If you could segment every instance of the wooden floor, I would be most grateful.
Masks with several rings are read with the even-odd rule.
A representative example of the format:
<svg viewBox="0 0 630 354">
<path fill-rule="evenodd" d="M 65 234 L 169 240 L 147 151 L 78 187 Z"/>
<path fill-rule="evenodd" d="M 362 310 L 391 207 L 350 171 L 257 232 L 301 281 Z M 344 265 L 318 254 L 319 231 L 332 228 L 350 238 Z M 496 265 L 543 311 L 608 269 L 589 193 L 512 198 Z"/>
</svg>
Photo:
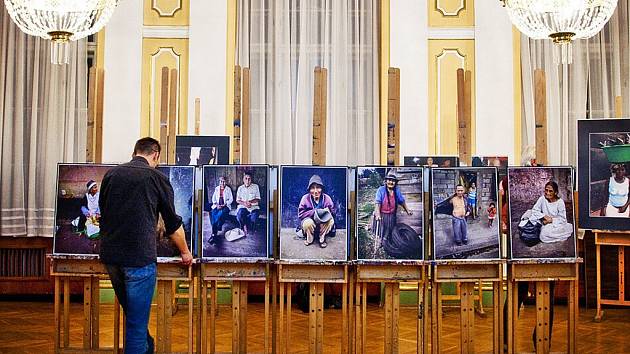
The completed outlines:
<svg viewBox="0 0 630 354">
<path fill-rule="evenodd" d="M 53 345 L 53 303 L 33 302 L 0 302 L 0 353 L 51 353 Z M 630 353 L 630 341 L 627 337 L 630 332 L 630 310 L 622 309 L 606 309 L 604 322 L 598 323 L 592 322 L 594 310 L 580 310 L 577 339 L 579 353 Z M 263 315 L 264 307 L 260 304 L 249 304 L 248 351 L 259 353 L 263 351 Z M 376 305 L 369 305 L 368 310 L 368 353 L 383 353 L 383 311 Z M 455 308 L 446 308 L 444 314 L 443 353 L 458 353 L 459 333 L 459 310 Z M 340 349 L 341 310 L 327 310 L 325 314 L 325 353 L 339 353 Z M 307 317 L 295 307 L 292 318 L 292 335 L 290 347 L 293 353 L 308 353 Z M 400 353 L 413 353 L 415 346 L 415 309 L 410 307 L 401 309 Z M 531 337 L 535 313 L 532 307 L 528 305 L 522 313 L 517 327 L 519 342 L 518 349 L 522 352 L 533 352 Z M 217 352 L 229 352 L 231 348 L 231 306 L 220 306 L 217 331 L 218 335 Z M 476 316 L 477 352 L 491 352 L 492 312 L 487 312 L 487 318 Z M 557 306 L 556 319 L 553 330 L 552 352 L 562 352 L 566 350 L 565 342 L 566 330 L 566 306 Z M 175 316 L 173 322 L 173 339 L 175 351 L 186 351 L 186 311 L 182 308 Z M 112 305 L 102 305 L 100 309 L 101 313 L 101 346 L 112 346 Z M 71 303 L 71 345 L 80 346 L 82 330 L 81 324 L 82 310 L 82 303 Z M 151 316 L 151 332 L 155 335 L 155 314 Z"/>
</svg>

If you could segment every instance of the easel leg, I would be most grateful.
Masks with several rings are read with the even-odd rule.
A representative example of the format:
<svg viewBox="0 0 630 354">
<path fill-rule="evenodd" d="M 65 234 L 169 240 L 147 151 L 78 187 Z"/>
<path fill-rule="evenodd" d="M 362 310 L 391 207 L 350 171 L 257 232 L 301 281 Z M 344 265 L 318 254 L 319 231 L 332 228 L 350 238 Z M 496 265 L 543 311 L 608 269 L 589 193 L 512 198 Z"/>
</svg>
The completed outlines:
<svg viewBox="0 0 630 354">
<path fill-rule="evenodd" d="M 194 316 L 194 293 L 195 289 L 194 284 L 195 286 L 194 276 L 189 280 L 188 297 L 188 354 L 192 354 L 193 350 L 194 342 L 194 331 L 195 327 Z"/>
<path fill-rule="evenodd" d="M 567 352 L 570 354 L 576 354 L 576 329 L 577 315 L 576 310 L 577 306 L 576 291 L 576 285 L 577 281 L 569 281 L 568 307 L 567 336 Z M 550 295 L 553 296 L 553 294 Z"/>
<path fill-rule="evenodd" d="M 173 299 L 174 291 L 173 286 L 173 281 L 163 281 L 164 295 L 164 311 L 163 315 L 164 321 L 164 332 L 165 339 L 164 348 L 165 352 L 169 353 L 172 352 L 172 336 L 171 325 L 172 321 L 173 309 Z"/>
<path fill-rule="evenodd" d="M 210 298 L 210 315 L 209 338 L 210 336 L 209 353 L 214 354 L 216 350 L 216 336 L 217 306 L 217 293 L 218 281 L 211 281 Z"/>
<path fill-rule="evenodd" d="M 70 321 L 70 279 L 67 277 L 63 279 L 63 340 L 63 347 L 65 348 L 69 347 Z"/>
<path fill-rule="evenodd" d="M 240 347 L 240 309 L 240 289 L 241 281 L 234 281 L 232 284 L 232 310 L 233 308 L 232 317 L 232 353 L 237 354 Z"/>
<path fill-rule="evenodd" d="M 474 353 L 474 318 L 475 314 L 474 297 L 474 289 L 475 283 L 471 282 L 460 283 L 461 291 L 461 303 L 460 307 L 461 317 L 461 343 L 462 353 Z"/>
<path fill-rule="evenodd" d="M 348 302 L 348 319 L 349 317 L 348 326 L 349 335 L 348 342 L 349 353 L 354 354 L 356 353 L 356 349 L 355 345 L 356 341 L 356 334 L 355 330 L 356 322 L 354 321 L 355 317 L 355 308 L 354 304 L 355 294 L 355 275 L 353 271 L 349 275 L 349 281 L 348 285 L 349 289 Z"/>
<path fill-rule="evenodd" d="M 399 353 L 399 329 L 400 307 L 400 294 L 399 283 L 394 283 L 393 285 L 392 302 L 393 306 L 392 311 L 392 353 Z"/>
<path fill-rule="evenodd" d="M 422 309 L 423 313 L 422 315 L 423 327 L 423 336 L 422 334 L 423 342 L 423 347 L 422 354 L 429 354 L 429 342 L 431 330 L 431 319 L 429 311 L 430 304 L 429 301 L 430 296 L 429 289 L 428 272 L 428 268 L 424 266 L 423 273 L 423 305 Z"/>
<path fill-rule="evenodd" d="M 279 285 L 279 322 L 278 320 L 279 326 L 279 331 L 278 329 L 279 338 L 278 343 L 279 341 L 280 348 L 279 352 L 283 354 L 288 352 L 287 343 L 285 340 L 285 335 L 284 330 L 285 326 L 284 317 L 284 311 L 285 311 L 284 307 L 285 287 L 285 283 L 281 282 Z"/>
<path fill-rule="evenodd" d="M 355 317 L 355 323 L 356 323 L 354 336 L 355 344 L 354 349 L 354 353 L 363 353 L 362 348 L 362 329 L 364 325 L 362 321 L 361 310 L 362 303 L 361 302 L 361 287 L 363 283 L 357 281 L 355 284 L 355 311 L 354 309 Z"/>
<path fill-rule="evenodd" d="M 484 309 L 483 300 L 483 284 L 481 279 L 479 279 L 477 283 L 478 287 L 478 305 L 476 309 L 477 313 L 482 317 L 486 317 L 486 313 Z"/>
<path fill-rule="evenodd" d="M 264 308 L 264 354 L 270 354 L 270 328 L 269 324 L 270 310 L 270 281 L 269 277 L 270 271 L 270 267 L 271 266 L 267 265 L 267 276 L 265 280 Z"/>
<path fill-rule="evenodd" d="M 288 283 L 285 288 L 286 294 L 286 334 L 285 336 L 286 340 L 290 345 L 292 336 L 292 284 Z M 289 352 L 289 349 L 286 350 Z"/>
<path fill-rule="evenodd" d="M 208 303 L 207 294 L 207 287 L 208 283 L 203 279 L 199 276 L 200 292 L 199 300 L 200 312 L 200 322 L 199 326 L 200 330 L 200 335 L 198 341 L 198 346 L 197 351 L 203 354 L 207 354 L 207 342 L 208 338 L 207 327 L 207 319 L 208 321 L 207 312 Z"/>
<path fill-rule="evenodd" d="M 348 324 L 349 326 L 348 316 L 348 309 L 347 305 L 348 293 L 348 283 L 344 283 L 346 284 L 342 284 L 342 297 L 341 301 L 342 303 L 342 326 L 341 349 L 341 354 L 348 354 L 348 348 L 349 332 Z"/>
<path fill-rule="evenodd" d="M 432 347 L 431 352 L 434 354 L 439 354 L 440 350 L 439 346 L 442 324 L 442 316 L 441 283 L 434 282 L 432 285 L 432 310 L 431 308 L 432 316 L 432 338 L 431 345 Z"/>
<path fill-rule="evenodd" d="M 519 305 L 517 286 L 518 288 L 518 283 L 512 280 L 508 280 L 508 345 L 508 354 L 516 353 L 517 349 L 516 325 L 517 323 L 519 312 L 518 303 Z"/>
<path fill-rule="evenodd" d="M 164 281 L 158 280 L 157 283 L 157 308 L 158 306 L 157 315 L 157 324 L 156 328 L 157 332 L 156 337 L 156 353 L 165 353 L 165 323 L 164 315 L 165 307 L 165 296 Z"/>
<path fill-rule="evenodd" d="M 116 296 L 114 296 L 113 313 L 114 320 L 113 327 L 114 331 L 113 336 L 113 343 L 114 353 L 116 354 L 119 352 L 120 344 L 120 305 Z"/>
<path fill-rule="evenodd" d="M 54 343 L 54 347 L 55 353 L 60 353 L 60 348 L 61 324 L 61 320 L 60 307 L 61 309 L 60 279 L 57 275 L 54 278 L 54 320 L 55 324 Z"/>
<path fill-rule="evenodd" d="M 91 313 L 92 305 L 91 307 L 92 295 L 92 282 L 90 277 L 84 277 L 84 306 L 83 341 L 83 349 L 90 349 L 91 343 Z"/>
<path fill-rule="evenodd" d="M 596 244 L 596 275 L 597 297 L 597 312 L 594 319 L 596 323 L 602 320 L 604 314 L 601 307 L 601 246 L 598 244 Z"/>
<path fill-rule="evenodd" d="M 503 303 L 501 294 L 502 292 L 502 281 L 493 282 L 493 354 L 499 354 L 503 353 L 503 330 L 502 326 L 503 322 L 503 315 L 502 307 Z M 502 277 L 501 268 L 500 273 Z"/>
<path fill-rule="evenodd" d="M 618 246 L 618 301 L 625 301 L 625 246 Z"/>
<path fill-rule="evenodd" d="M 323 354 L 323 344 L 324 338 L 323 334 L 324 320 L 324 298 L 325 292 L 324 288 L 325 284 L 323 283 L 317 283 L 317 331 L 316 354 Z"/>
<path fill-rule="evenodd" d="M 392 336 L 393 332 L 392 326 L 393 322 L 393 283 L 385 283 L 385 290 L 384 313 L 385 326 L 384 341 L 384 353 L 393 353 L 393 340 Z"/>
<path fill-rule="evenodd" d="M 316 315 L 317 307 L 317 288 L 316 283 L 310 283 L 309 286 L 309 349 L 309 353 L 313 354 L 317 352 L 317 313 Z"/>
<path fill-rule="evenodd" d="M 99 278 L 95 277 L 91 277 L 92 284 L 91 315 L 91 349 L 98 349 L 100 346 L 99 336 L 100 300 L 100 282 Z M 69 290 L 68 293 L 69 296 Z"/>
<path fill-rule="evenodd" d="M 362 317 L 361 322 L 362 320 L 361 336 L 362 340 L 361 345 L 361 349 L 360 353 L 365 353 L 366 349 L 367 339 L 367 301 L 368 303 L 367 294 L 367 289 L 368 283 L 362 283 L 362 293 L 361 297 L 362 301 L 361 316 Z"/>
<path fill-rule="evenodd" d="M 417 325 L 416 330 L 417 334 L 416 338 L 417 344 L 416 353 L 423 353 L 423 346 L 424 338 L 423 340 L 424 332 L 424 319 L 423 313 L 424 301 L 423 297 L 424 291 L 424 282 L 418 282 L 418 290 L 417 295 L 418 299 L 417 304 Z M 424 268 L 423 270 L 423 279 L 424 277 Z"/>
<path fill-rule="evenodd" d="M 550 349 L 549 332 L 549 313 L 550 309 L 549 306 L 550 302 L 549 298 L 550 294 L 550 289 L 549 282 L 544 281 L 536 282 L 536 306 L 537 310 L 536 339 L 536 353 L 548 354 Z"/>
</svg>

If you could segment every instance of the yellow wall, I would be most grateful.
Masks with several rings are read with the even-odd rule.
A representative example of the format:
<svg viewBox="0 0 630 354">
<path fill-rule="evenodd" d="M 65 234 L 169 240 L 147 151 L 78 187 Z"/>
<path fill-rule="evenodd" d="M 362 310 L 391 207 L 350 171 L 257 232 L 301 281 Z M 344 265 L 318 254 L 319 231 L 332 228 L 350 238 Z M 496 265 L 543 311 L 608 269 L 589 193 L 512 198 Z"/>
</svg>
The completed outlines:
<svg viewBox="0 0 630 354">
<path fill-rule="evenodd" d="M 189 50 L 187 32 L 189 24 L 189 0 L 144 0 L 143 22 L 144 26 L 142 46 L 141 131 L 142 136 L 160 137 L 160 115 L 162 72 L 162 66 L 178 70 L 176 110 L 177 134 L 187 134 L 188 100 L 188 80 Z"/>
</svg>

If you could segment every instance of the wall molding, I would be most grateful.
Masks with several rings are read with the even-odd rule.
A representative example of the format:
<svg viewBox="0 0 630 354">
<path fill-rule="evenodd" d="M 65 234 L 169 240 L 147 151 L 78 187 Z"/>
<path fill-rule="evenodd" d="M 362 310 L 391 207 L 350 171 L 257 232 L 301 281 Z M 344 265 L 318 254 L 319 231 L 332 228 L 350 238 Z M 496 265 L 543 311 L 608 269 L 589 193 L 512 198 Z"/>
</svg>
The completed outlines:
<svg viewBox="0 0 630 354">
<path fill-rule="evenodd" d="M 143 37 L 146 38 L 189 38 L 189 26 L 143 26 Z"/>
<path fill-rule="evenodd" d="M 475 28 L 446 28 L 430 27 L 428 32 L 429 36 L 429 39 L 475 39 Z"/>
</svg>

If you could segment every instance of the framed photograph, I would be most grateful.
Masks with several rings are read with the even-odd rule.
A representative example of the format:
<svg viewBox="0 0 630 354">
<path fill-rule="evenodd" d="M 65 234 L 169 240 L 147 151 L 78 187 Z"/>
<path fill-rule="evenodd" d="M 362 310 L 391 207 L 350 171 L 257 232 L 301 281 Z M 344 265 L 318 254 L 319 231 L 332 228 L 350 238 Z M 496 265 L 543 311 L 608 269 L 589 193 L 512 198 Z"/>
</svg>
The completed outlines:
<svg viewBox="0 0 630 354">
<path fill-rule="evenodd" d="M 53 254 L 60 255 L 76 255 L 85 256 L 92 255 L 97 259 L 100 249 L 100 230 L 99 221 L 100 217 L 99 200 L 101 183 L 106 172 L 117 165 L 75 164 L 59 163 L 57 169 L 57 192 L 55 212 L 55 222 L 53 244 Z"/>
<path fill-rule="evenodd" d="M 192 252 L 193 248 L 193 225 L 195 185 L 195 166 L 182 166 L 160 165 L 156 169 L 167 176 L 173 188 L 174 196 L 175 211 L 182 219 L 184 230 L 188 247 Z M 157 230 L 157 250 L 158 262 L 165 261 L 174 258 L 180 258 L 181 254 L 168 235 L 165 235 L 165 228 L 161 218 L 159 216 Z"/>
<path fill-rule="evenodd" d="M 357 243 L 357 260 L 424 260 L 424 247 L 423 216 L 424 212 L 423 191 L 423 167 L 371 167 L 357 167 L 356 193 Z"/>
<path fill-rule="evenodd" d="M 348 217 L 347 213 L 348 197 L 348 167 L 281 166 L 280 173 L 280 259 L 287 260 L 328 260 L 347 261 L 348 247 Z"/>
<path fill-rule="evenodd" d="M 579 227 L 586 229 L 615 230 L 630 230 L 630 176 L 630 119 L 587 119 L 578 121 L 578 179 L 580 195 L 579 206 Z"/>
<path fill-rule="evenodd" d="M 230 139 L 229 136 L 198 136 L 176 135 L 175 165 L 184 165 L 199 166 L 206 165 L 229 164 Z"/>
<path fill-rule="evenodd" d="M 455 156 L 404 156 L 404 166 L 412 166 L 435 167 L 441 167 L 446 168 L 459 166 L 459 157 Z"/>
<path fill-rule="evenodd" d="M 508 167 L 510 238 L 511 259 L 574 259 L 576 255 L 576 248 L 573 193 L 573 169 L 569 167 Z"/>
<path fill-rule="evenodd" d="M 248 258 L 259 259 L 268 258 L 269 200 L 269 165 L 219 165 L 219 166 L 203 166 L 203 206 L 201 226 L 202 230 L 202 258 Z"/>
<path fill-rule="evenodd" d="M 432 179 L 433 226 L 434 254 L 435 260 L 458 259 L 462 260 L 473 259 L 495 260 L 500 258 L 500 240 L 498 210 L 497 170 L 493 167 L 462 167 L 458 168 L 431 168 Z"/>
</svg>

